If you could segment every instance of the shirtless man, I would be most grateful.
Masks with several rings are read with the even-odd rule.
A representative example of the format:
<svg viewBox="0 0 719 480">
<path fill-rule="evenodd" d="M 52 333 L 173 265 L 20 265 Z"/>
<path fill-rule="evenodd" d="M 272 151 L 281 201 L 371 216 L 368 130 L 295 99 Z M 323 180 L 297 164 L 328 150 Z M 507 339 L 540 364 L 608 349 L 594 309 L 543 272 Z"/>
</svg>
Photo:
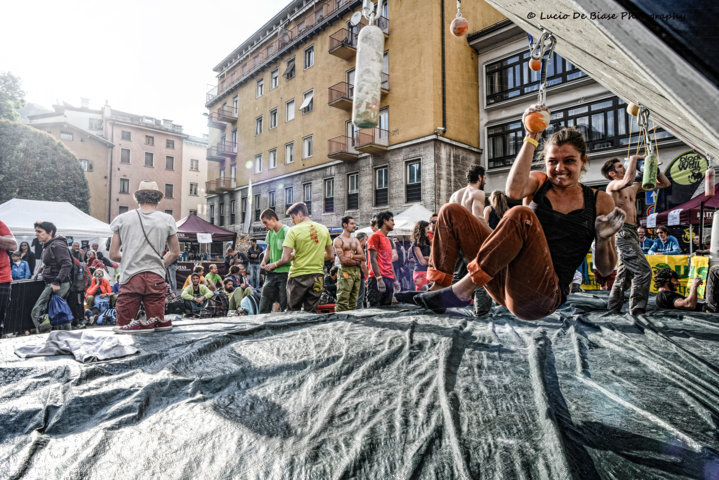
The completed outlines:
<svg viewBox="0 0 719 480">
<path fill-rule="evenodd" d="M 629 309 L 630 315 L 644 314 L 646 310 L 652 273 L 651 268 L 640 247 L 637 226 L 636 197 L 638 193 L 642 191 L 641 182 L 635 181 L 637 169 L 637 163 L 643 156 L 631 156 L 626 170 L 620 159 L 614 158 L 607 161 L 602 168 L 602 175 L 611 181 L 605 190 L 613 197 L 616 207 L 626 211 L 626 217 L 624 225 L 616 235 L 616 245 L 619 252 L 619 264 L 616 277 L 610 293 L 607 309 L 618 313 L 621 309 L 624 299 L 625 284 L 631 278 L 631 291 Z M 657 189 L 664 188 L 670 186 L 670 182 L 664 174 L 659 171 L 657 181 Z"/>
<path fill-rule="evenodd" d="M 485 206 L 485 192 L 483 191 L 485 170 L 482 166 L 475 165 L 468 170 L 466 177 L 468 182 L 467 186 L 463 187 L 452 194 L 448 203 L 456 203 L 462 205 L 481 221 L 485 221 L 483 214 Z"/>
<path fill-rule="evenodd" d="M 337 302 L 335 308 L 335 312 L 350 310 L 356 308 L 357 301 L 363 276 L 361 266 L 366 259 L 359 241 L 351 236 L 356 229 L 356 223 L 353 217 L 349 216 L 345 216 L 340 220 L 344 231 L 333 242 L 333 246 L 340 263 L 340 267 L 338 272 L 337 291 Z"/>
</svg>

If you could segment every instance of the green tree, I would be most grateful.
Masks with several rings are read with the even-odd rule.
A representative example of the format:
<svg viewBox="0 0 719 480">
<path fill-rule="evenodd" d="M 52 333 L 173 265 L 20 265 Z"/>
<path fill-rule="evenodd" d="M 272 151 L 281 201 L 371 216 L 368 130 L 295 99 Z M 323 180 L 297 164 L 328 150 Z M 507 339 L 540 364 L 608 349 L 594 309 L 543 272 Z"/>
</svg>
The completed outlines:
<svg viewBox="0 0 719 480">
<path fill-rule="evenodd" d="M 0 119 L 5 119 L 13 121 L 17 121 L 19 117 L 17 110 L 24 106 L 25 102 L 24 98 L 25 94 L 21 88 L 21 82 L 19 78 L 9 73 L 0 74 Z"/>
<path fill-rule="evenodd" d="M 16 122 L 0 119 L 0 194 L 0 204 L 14 198 L 36 200 L 59 201 L 67 201 L 88 214 L 89 212 L 89 189 L 78 158 L 60 142 L 46 133 Z"/>
</svg>

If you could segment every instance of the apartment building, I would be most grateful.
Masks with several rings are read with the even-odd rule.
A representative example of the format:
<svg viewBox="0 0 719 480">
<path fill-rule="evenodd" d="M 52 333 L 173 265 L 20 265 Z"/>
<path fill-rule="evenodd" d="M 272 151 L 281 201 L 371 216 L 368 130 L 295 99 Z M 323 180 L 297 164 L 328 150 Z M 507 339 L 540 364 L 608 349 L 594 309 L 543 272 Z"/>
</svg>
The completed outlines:
<svg viewBox="0 0 719 480">
<path fill-rule="evenodd" d="M 206 106 L 209 111 L 208 180 L 206 188 L 209 221 L 240 232 L 246 213 L 254 220 L 249 231 L 258 238 L 264 235 L 259 219 L 260 210 L 273 207 L 282 219 L 286 208 L 295 201 L 306 201 L 313 219 L 337 230 L 342 216 L 350 213 L 364 226 L 376 212 L 389 209 L 397 213 L 418 202 L 430 210 L 437 210 L 457 187 L 463 186 L 466 169 L 480 159 L 477 70 L 477 57 L 465 38 L 452 37 L 448 26 L 456 14 L 456 2 L 424 0 L 408 2 L 388 1 L 377 24 L 385 35 L 380 124 L 378 128 L 356 130 L 350 121 L 352 104 L 357 35 L 366 22 L 353 26 L 349 18 L 362 7 L 360 0 L 294 0 L 216 66 L 218 84 L 208 92 Z M 476 30 L 492 24 L 503 18 L 483 2 L 465 2 L 462 12 Z"/>
<path fill-rule="evenodd" d="M 482 148 L 482 163 L 487 169 L 486 191 L 490 192 L 495 189 L 504 190 L 507 176 L 525 135 L 521 120 L 523 110 L 536 101 L 539 84 L 539 73 L 528 69 L 529 51 L 526 33 L 510 21 L 505 20 L 468 36 L 468 41 L 478 54 L 479 100 L 479 126 Z M 638 130 L 636 119 L 626 114 L 626 102 L 593 79 L 566 59 L 555 53 L 548 64 L 546 105 L 551 109 L 551 124 L 544 137 L 563 127 L 573 126 L 582 131 L 588 144 L 589 164 L 581 182 L 591 186 L 604 187 L 609 183 L 601 174 L 601 167 L 606 160 L 617 157 L 622 159 L 637 152 Z M 658 126 L 655 131 L 660 158 L 665 166 L 673 159 L 692 148 Z M 644 198 L 640 198 L 640 212 L 644 210 Z M 536 161 L 535 168 L 542 169 L 544 164 Z"/>
<path fill-rule="evenodd" d="M 34 127 L 44 129 L 64 141 L 68 148 L 80 158 L 88 160 L 83 166 L 90 189 L 91 214 L 96 218 L 109 223 L 116 215 L 137 207 L 132 194 L 143 180 L 155 180 L 165 196 L 158 207 L 179 220 L 181 211 L 183 144 L 187 135 L 183 134 L 182 127 L 167 119 L 161 120 L 151 117 L 114 110 L 107 104 L 100 109 L 91 109 L 84 99 L 80 108 L 67 104 L 53 106 L 53 112 L 29 116 L 29 124 Z M 83 146 L 85 137 L 104 140 L 108 149 L 106 161 L 95 155 L 90 159 Z M 79 141 L 68 140 L 72 133 L 68 127 L 64 130 L 53 129 L 48 125 L 61 125 L 70 126 L 86 133 L 78 136 Z"/>
<path fill-rule="evenodd" d="M 205 217 L 206 211 L 205 190 L 207 178 L 207 164 L 206 157 L 208 141 L 207 140 L 207 134 L 202 137 L 189 136 L 184 139 L 183 150 L 182 165 L 181 210 L 180 217 L 183 218 L 191 213 Z"/>
</svg>

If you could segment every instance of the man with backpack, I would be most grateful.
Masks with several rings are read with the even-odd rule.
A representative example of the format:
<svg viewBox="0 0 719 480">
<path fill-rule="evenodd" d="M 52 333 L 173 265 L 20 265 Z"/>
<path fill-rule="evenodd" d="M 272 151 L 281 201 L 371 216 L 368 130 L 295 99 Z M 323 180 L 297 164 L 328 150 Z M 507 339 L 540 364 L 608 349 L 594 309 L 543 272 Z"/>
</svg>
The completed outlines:
<svg viewBox="0 0 719 480">
<path fill-rule="evenodd" d="M 56 226 L 52 222 L 43 221 L 34 223 L 35 235 L 38 241 L 43 245 L 42 256 L 42 278 L 45 283 L 45 287 L 35 304 L 31 312 L 31 317 L 39 334 L 52 329 L 51 321 L 47 314 L 49 302 L 54 293 L 66 299 L 71 287 L 71 276 L 73 264 L 71 255 L 65 237 L 58 235 Z M 71 329 L 70 323 L 62 325 L 62 329 Z"/>
</svg>

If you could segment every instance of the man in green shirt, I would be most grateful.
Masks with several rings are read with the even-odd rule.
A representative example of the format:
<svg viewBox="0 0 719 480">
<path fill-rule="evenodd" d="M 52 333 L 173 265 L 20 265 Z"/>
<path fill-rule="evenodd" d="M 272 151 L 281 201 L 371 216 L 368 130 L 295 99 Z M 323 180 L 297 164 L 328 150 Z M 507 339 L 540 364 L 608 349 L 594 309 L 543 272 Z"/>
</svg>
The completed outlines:
<svg viewBox="0 0 719 480">
<path fill-rule="evenodd" d="M 290 228 L 280 222 L 275 212 L 271 209 L 265 209 L 260 216 L 262 223 L 268 231 L 265 241 L 267 245 L 260 267 L 266 274 L 265 281 L 262 289 L 259 310 L 259 314 L 272 312 L 274 303 L 279 303 L 279 311 L 284 311 L 287 307 L 286 287 L 288 274 L 291 265 L 291 261 L 276 267 L 272 268 L 282 257 L 284 241 Z"/>
<path fill-rule="evenodd" d="M 292 264 L 287 281 L 287 302 L 288 310 L 301 310 L 316 312 L 323 286 L 323 268 L 325 260 L 332 260 L 334 256 L 329 230 L 324 226 L 311 220 L 306 204 L 302 202 L 298 202 L 289 207 L 286 213 L 292 219 L 294 226 L 289 231 L 283 244 L 283 253 L 281 259 L 270 266 L 275 267 L 286 264 L 292 259 Z M 294 258 L 291 257 L 294 249 Z"/>
<path fill-rule="evenodd" d="M 200 275 L 194 271 L 191 276 L 191 283 L 182 292 L 181 297 L 184 301 L 185 307 L 193 316 L 197 316 L 202 309 L 206 308 L 209 298 L 213 297 L 213 292 L 206 286 L 200 283 Z"/>
<path fill-rule="evenodd" d="M 209 273 L 205 277 L 206 282 L 208 287 L 212 290 L 218 290 L 222 288 L 222 277 L 218 273 L 218 267 L 214 264 L 209 264 Z"/>
</svg>

